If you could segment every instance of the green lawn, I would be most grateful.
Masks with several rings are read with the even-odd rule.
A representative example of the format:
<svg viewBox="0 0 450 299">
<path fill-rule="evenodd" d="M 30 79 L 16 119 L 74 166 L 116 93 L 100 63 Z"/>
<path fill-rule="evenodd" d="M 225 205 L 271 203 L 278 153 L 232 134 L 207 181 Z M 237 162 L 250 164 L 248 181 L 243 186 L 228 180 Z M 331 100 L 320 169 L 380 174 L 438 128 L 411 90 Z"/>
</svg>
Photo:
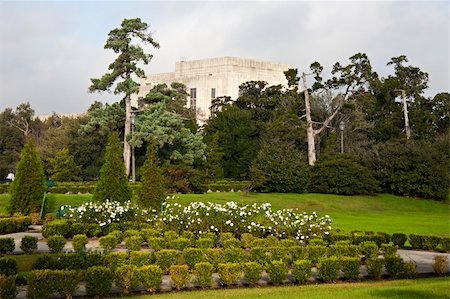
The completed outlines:
<svg viewBox="0 0 450 299">
<path fill-rule="evenodd" d="M 336 299 L 340 298 L 344 299 L 351 298 L 386 298 L 425 299 L 450 298 L 450 278 L 429 278 L 423 279 L 388 281 L 350 283 L 323 284 L 296 286 L 270 287 L 232 289 L 224 289 L 201 291 L 177 292 L 162 294 L 143 296 L 138 297 L 144 299 L 149 298 L 159 299 L 184 299 L 193 298 L 198 299 L 244 298 L 248 299 L 259 298 L 282 299 L 306 298 L 311 299 Z M 128 297 L 129 299 L 137 297 Z"/>
<path fill-rule="evenodd" d="M 241 203 L 261 203 L 268 202 L 272 204 L 275 209 L 286 208 L 296 208 L 309 213 L 315 211 L 320 215 L 329 214 L 333 220 L 333 227 L 342 229 L 347 231 L 356 230 L 377 231 L 390 233 L 401 232 L 408 234 L 413 233 L 446 236 L 450 235 L 450 210 L 448 201 L 443 202 L 403 197 L 386 194 L 374 196 L 346 196 L 319 194 L 307 194 L 251 193 L 248 197 L 239 192 L 229 193 L 187 194 L 179 195 L 179 199 L 174 201 L 184 204 L 194 201 L 209 201 L 217 203 L 223 203 L 232 200 Z M 48 201 L 50 210 L 55 211 L 60 205 L 72 205 L 77 206 L 91 199 L 91 195 L 75 195 L 48 194 Z M 9 197 L 5 195 L 0 195 L 0 213 L 5 213 Z"/>
</svg>

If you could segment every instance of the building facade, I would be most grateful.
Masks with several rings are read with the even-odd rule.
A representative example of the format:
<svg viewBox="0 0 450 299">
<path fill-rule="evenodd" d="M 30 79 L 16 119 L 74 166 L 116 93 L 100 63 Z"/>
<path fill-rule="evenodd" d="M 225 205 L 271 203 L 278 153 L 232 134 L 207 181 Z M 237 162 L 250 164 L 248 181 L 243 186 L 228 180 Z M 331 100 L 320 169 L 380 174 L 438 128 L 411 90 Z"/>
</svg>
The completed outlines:
<svg viewBox="0 0 450 299">
<path fill-rule="evenodd" d="M 287 86 L 287 81 L 283 73 L 292 67 L 287 64 L 276 63 L 256 60 L 231 57 L 223 57 L 217 58 L 177 62 L 175 66 L 175 72 L 147 75 L 146 79 L 142 80 L 139 93 L 131 99 L 135 107 L 138 99 L 145 96 L 155 85 L 166 83 L 169 87 L 172 82 L 184 83 L 190 96 L 188 100 L 188 107 L 196 111 L 197 119 L 201 124 L 209 118 L 211 102 L 215 98 L 223 96 L 229 96 L 233 100 L 237 99 L 239 95 L 239 86 L 243 83 L 249 81 L 266 81 L 270 85 L 276 85 L 281 84 Z"/>
</svg>

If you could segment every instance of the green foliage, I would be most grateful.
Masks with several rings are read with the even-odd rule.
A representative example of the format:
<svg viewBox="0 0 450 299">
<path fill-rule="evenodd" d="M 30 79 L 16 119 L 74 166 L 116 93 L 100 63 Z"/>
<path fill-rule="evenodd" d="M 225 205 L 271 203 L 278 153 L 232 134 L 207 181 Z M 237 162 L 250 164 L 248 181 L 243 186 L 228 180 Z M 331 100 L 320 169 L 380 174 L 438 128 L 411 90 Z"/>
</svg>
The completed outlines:
<svg viewBox="0 0 450 299">
<path fill-rule="evenodd" d="M 15 298 L 18 294 L 18 290 L 16 284 L 16 276 L 8 276 L 1 274 L 0 275 L 0 298 L 5 299 L 11 299 Z"/>
<path fill-rule="evenodd" d="M 14 251 L 15 247 L 15 245 L 14 238 L 0 238 L 0 255 L 2 255 L 8 252 L 10 252 Z"/>
<path fill-rule="evenodd" d="M 243 249 L 239 248 L 227 248 L 223 250 L 223 254 L 222 259 L 225 263 L 241 263 L 245 258 L 245 252 Z"/>
<path fill-rule="evenodd" d="M 82 234 L 78 234 L 72 237 L 72 244 L 75 251 L 76 252 L 80 253 L 85 251 L 86 250 L 86 246 L 88 243 L 88 239 L 86 235 Z"/>
<path fill-rule="evenodd" d="M 180 250 L 180 251 L 183 250 L 191 245 L 191 241 L 189 239 L 180 237 L 181 238 L 177 238 L 169 242 L 169 247 L 173 249 Z"/>
<path fill-rule="evenodd" d="M 188 248 L 183 250 L 182 255 L 186 263 L 189 267 L 189 268 L 193 269 L 196 264 L 202 262 L 204 259 L 204 254 L 202 249 L 194 248 Z"/>
<path fill-rule="evenodd" d="M 109 267 L 113 271 L 119 267 L 124 265 L 127 264 L 128 253 L 124 252 L 111 252 L 106 255 L 106 260 Z"/>
<path fill-rule="evenodd" d="M 365 260 L 366 267 L 368 275 L 373 278 L 375 278 L 377 279 L 381 277 L 382 270 L 384 262 L 384 260 L 381 260 L 376 257 L 372 258 L 370 258 Z"/>
<path fill-rule="evenodd" d="M 163 272 L 159 266 L 153 265 L 147 265 L 139 268 L 138 269 L 140 280 L 142 284 L 147 291 L 152 293 L 159 289 L 161 285 L 162 281 L 162 276 Z"/>
<path fill-rule="evenodd" d="M 108 235 L 100 237 L 99 239 L 99 243 L 105 252 L 109 252 L 117 247 L 118 243 L 118 240 L 116 236 L 112 234 L 108 234 Z"/>
<path fill-rule="evenodd" d="M 406 234 L 400 233 L 394 233 L 392 236 L 392 240 L 393 244 L 401 248 L 403 247 L 405 243 L 408 238 L 407 238 Z"/>
<path fill-rule="evenodd" d="M 201 286 L 202 288 L 209 287 L 213 284 L 212 283 L 213 265 L 207 262 L 199 262 L 201 263 L 196 263 L 194 267 L 193 273 L 195 277 L 195 282 Z"/>
<path fill-rule="evenodd" d="M 206 160 L 206 170 L 208 177 L 212 180 L 218 180 L 223 179 L 224 175 L 223 164 L 223 158 L 224 154 L 220 146 L 219 133 L 217 132 L 212 135 L 210 142 L 207 144 L 205 152 Z"/>
<path fill-rule="evenodd" d="M 424 247 L 423 244 L 423 239 L 424 239 L 422 235 L 410 234 L 408 238 L 410 244 L 413 249 L 421 249 Z"/>
<path fill-rule="evenodd" d="M 12 276 L 17 274 L 18 272 L 18 267 L 17 262 L 15 259 L 7 257 L 3 257 L 1 258 L 0 259 L 0 273 L 1 275 Z"/>
<path fill-rule="evenodd" d="M 379 248 L 378 247 L 375 243 L 370 241 L 367 241 L 360 244 L 363 255 L 368 259 L 372 258 L 376 258 L 378 255 Z"/>
<path fill-rule="evenodd" d="M 65 182 L 77 180 L 79 179 L 78 175 L 81 173 L 81 169 L 75 162 L 73 156 L 69 155 L 69 150 L 66 148 L 59 151 L 53 159 L 49 159 L 50 164 L 51 168 L 49 170 L 52 179 L 59 182 Z"/>
<path fill-rule="evenodd" d="M 214 243 L 215 243 L 213 239 L 209 238 L 200 238 L 196 240 L 196 247 L 198 248 L 207 249 L 205 248 L 210 248 L 214 247 Z"/>
<path fill-rule="evenodd" d="M 404 264 L 404 271 L 402 277 L 403 278 L 409 279 L 416 278 L 417 276 L 417 264 L 413 261 L 409 261 L 405 263 Z"/>
<path fill-rule="evenodd" d="M 305 155 L 292 143 L 288 143 L 277 140 L 271 140 L 262 142 L 261 148 L 251 167 L 251 178 L 256 189 L 266 192 L 279 192 L 283 193 L 290 192 L 305 192 L 308 186 L 309 178 L 309 169 Z"/>
<path fill-rule="evenodd" d="M 152 208 L 156 210 L 161 210 L 161 204 L 165 197 L 164 176 L 163 178 L 162 173 L 158 165 L 158 159 L 156 155 L 157 148 L 152 142 L 148 144 L 147 150 L 146 159 L 141 169 L 141 179 L 142 185 L 139 193 L 138 200 L 138 205 L 143 208 Z"/>
<path fill-rule="evenodd" d="M 20 160 L 16 167 L 15 178 L 11 185 L 10 191 L 11 195 L 11 200 L 9 209 L 11 213 L 19 212 L 27 215 L 34 212 L 39 212 L 42 199 L 46 190 L 44 171 L 43 170 L 41 161 L 32 139 L 30 138 L 22 151 Z"/>
<path fill-rule="evenodd" d="M 319 159 L 311 171 L 310 186 L 309 191 L 312 192 L 332 194 L 352 195 L 359 194 L 374 194 L 379 190 L 378 183 L 373 177 L 369 169 L 360 164 L 355 158 L 345 155 L 341 155 L 328 160 L 324 159 Z"/>
<path fill-rule="evenodd" d="M 392 194 L 425 198 L 431 198 L 441 200 L 447 198 L 448 194 L 449 173 L 447 168 L 448 162 L 448 155 L 447 150 L 439 149 L 436 144 L 427 142 L 411 141 L 406 143 L 401 141 L 393 141 L 383 145 L 380 150 L 380 160 L 375 162 L 376 168 L 376 175 L 381 184 L 383 191 Z"/>
<path fill-rule="evenodd" d="M 306 282 L 311 276 L 311 269 L 312 265 L 311 261 L 307 260 L 297 260 L 293 262 L 292 269 L 292 276 L 295 282 L 301 283 L 302 284 Z"/>
<path fill-rule="evenodd" d="M 161 234 L 158 230 L 150 228 L 145 228 L 147 229 L 141 229 L 140 233 L 142 237 L 145 241 L 148 241 L 149 238 L 156 237 L 160 237 L 161 235 Z"/>
<path fill-rule="evenodd" d="M 241 247 L 241 243 L 238 239 L 234 238 L 230 238 L 222 241 L 222 246 L 224 249 L 231 248 L 239 248 Z"/>
<path fill-rule="evenodd" d="M 70 232 L 70 226 L 67 220 L 56 220 L 45 224 L 42 229 L 42 233 L 43 237 L 47 238 L 53 235 L 57 235 L 68 236 Z"/>
<path fill-rule="evenodd" d="M 143 241 L 141 236 L 139 235 L 137 236 L 131 236 L 127 238 L 125 238 L 125 244 L 126 248 L 130 251 L 138 251 L 142 248 L 141 247 Z"/>
<path fill-rule="evenodd" d="M 100 171 L 100 178 L 96 185 L 93 197 L 93 199 L 99 201 L 112 200 L 122 202 L 122 203 L 128 200 L 131 200 L 132 194 L 125 171 L 125 167 L 123 163 L 123 158 L 121 146 L 117 132 L 112 132 L 109 136 L 105 156 L 105 161 Z"/>
<path fill-rule="evenodd" d="M 318 279 L 323 280 L 321 281 L 328 282 L 335 281 L 338 279 L 339 275 L 339 271 L 341 268 L 341 262 L 339 258 L 335 257 L 327 257 L 329 258 L 324 258 L 320 259 L 317 266 L 318 270 Z"/>
<path fill-rule="evenodd" d="M 85 276 L 86 288 L 86 292 L 89 297 L 106 297 L 111 290 L 114 277 L 113 272 L 109 268 L 101 266 L 95 266 L 87 269 Z"/>
<path fill-rule="evenodd" d="M 115 285 L 122 289 L 123 294 L 129 294 L 131 290 L 135 289 L 139 284 L 139 277 L 137 269 L 137 267 L 133 265 L 122 265 L 117 268 L 114 272 L 114 279 Z"/>
<path fill-rule="evenodd" d="M 344 279 L 355 281 L 359 279 L 358 278 L 360 273 L 360 258 L 358 257 L 341 257 L 341 271 L 342 269 Z"/>
<path fill-rule="evenodd" d="M 218 266 L 218 273 L 220 281 L 225 285 L 230 286 L 234 284 L 237 284 L 240 278 L 241 278 L 242 272 L 241 267 L 239 263 L 219 263 Z"/>
<path fill-rule="evenodd" d="M 164 175 L 166 179 L 166 186 L 170 193 L 203 193 L 207 191 L 205 182 L 206 180 L 204 172 L 187 165 L 169 165 L 164 168 Z"/>
<path fill-rule="evenodd" d="M 184 287 L 188 286 L 190 282 L 191 276 L 189 272 L 189 269 L 187 265 L 172 265 L 170 268 L 170 276 L 172 281 L 172 285 L 176 288 L 174 289 L 180 290 Z"/>
<path fill-rule="evenodd" d="M 8 217 L 6 218 L 0 218 L 0 234 L 8 234 L 18 232 L 25 231 L 31 223 L 31 221 L 30 217 Z"/>
<path fill-rule="evenodd" d="M 428 250 L 437 250 L 438 245 L 439 247 L 440 238 L 436 236 L 423 236 L 423 241 L 422 243 L 423 249 Z"/>
<path fill-rule="evenodd" d="M 310 245 L 306 247 L 307 249 L 307 254 L 308 260 L 310 260 L 315 264 L 317 264 L 320 258 L 324 257 L 327 251 L 327 249 L 325 246 L 319 245 Z"/>
<path fill-rule="evenodd" d="M 154 252 L 153 252 L 131 251 L 130 254 L 129 260 L 130 264 L 136 266 L 136 267 L 140 267 L 153 264 L 156 262 L 156 257 Z"/>
<path fill-rule="evenodd" d="M 269 262 L 270 264 L 270 258 L 267 254 L 267 251 L 265 247 L 253 247 L 252 249 L 251 247 L 249 254 L 250 260 L 258 263 L 262 265 L 267 265 Z"/>
<path fill-rule="evenodd" d="M 282 283 L 287 277 L 287 268 L 284 262 L 280 261 L 272 261 L 269 265 L 266 270 L 269 275 L 271 282 L 276 285 Z"/>
<path fill-rule="evenodd" d="M 443 255 L 436 255 L 434 258 L 433 268 L 435 273 L 440 276 L 447 275 L 445 274 L 449 273 L 449 260 L 447 256 Z"/>
<path fill-rule="evenodd" d="M 71 298 L 77 289 L 81 278 L 80 272 L 75 270 L 54 270 L 50 272 L 51 279 L 53 279 L 55 287 L 55 291 L 59 293 L 63 298 Z"/>
<path fill-rule="evenodd" d="M 259 263 L 255 262 L 247 262 L 242 264 L 242 269 L 244 276 L 245 280 L 251 285 L 257 284 L 258 282 L 261 278 L 261 274 L 263 269 L 261 265 Z"/>
<path fill-rule="evenodd" d="M 382 244 L 381 249 L 383 253 L 384 257 L 389 256 L 391 256 L 396 255 L 398 247 L 396 246 L 398 245 L 388 244 Z"/>
<path fill-rule="evenodd" d="M 30 254 L 37 249 L 37 237 L 29 236 L 25 236 L 21 238 L 21 243 L 20 247 L 22 251 L 27 254 Z"/>
<path fill-rule="evenodd" d="M 169 249 L 169 250 L 162 249 L 164 250 L 161 250 L 156 252 L 157 264 L 162 270 L 165 274 L 171 266 L 176 264 L 178 260 L 179 256 L 179 252 L 178 251 Z"/>
<path fill-rule="evenodd" d="M 33 270 L 28 274 L 27 279 L 28 285 L 26 295 L 27 298 L 34 299 L 42 299 L 49 298 L 51 294 L 55 291 L 55 283 L 51 276 L 51 270 Z"/>
<path fill-rule="evenodd" d="M 50 249 L 50 252 L 55 253 L 63 252 L 62 251 L 67 241 L 62 235 L 54 235 L 47 238 L 47 244 Z"/>
<path fill-rule="evenodd" d="M 147 239 L 148 246 L 153 249 L 157 250 L 162 249 L 164 248 L 165 244 L 166 243 L 164 238 L 158 237 L 151 237 Z"/>
<path fill-rule="evenodd" d="M 394 278 L 400 278 L 404 276 L 405 272 L 405 263 L 401 257 L 397 255 L 393 256 L 389 256 L 385 258 L 385 268 L 388 274 Z"/>
<path fill-rule="evenodd" d="M 205 261 L 211 263 L 216 271 L 218 268 L 218 264 L 222 261 L 223 249 L 217 248 L 210 248 L 204 250 L 205 257 Z"/>
</svg>

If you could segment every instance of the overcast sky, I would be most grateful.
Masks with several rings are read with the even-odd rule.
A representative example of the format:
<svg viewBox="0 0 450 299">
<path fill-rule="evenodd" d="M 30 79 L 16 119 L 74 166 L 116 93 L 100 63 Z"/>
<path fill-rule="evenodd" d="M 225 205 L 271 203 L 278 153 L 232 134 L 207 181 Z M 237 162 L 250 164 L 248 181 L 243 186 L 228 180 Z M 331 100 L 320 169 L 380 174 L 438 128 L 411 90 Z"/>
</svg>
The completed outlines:
<svg viewBox="0 0 450 299">
<path fill-rule="evenodd" d="M 406 55 L 411 65 L 417 66 L 429 73 L 430 79 L 427 95 L 432 96 L 438 92 L 449 91 L 449 25 L 450 13 L 449 2 L 362 2 L 214 2 L 57 2 L 0 2 L 0 111 L 28 101 L 38 114 L 84 112 L 93 101 L 111 102 L 118 98 L 110 94 L 88 94 L 89 78 L 98 78 L 107 71 L 107 67 L 115 58 L 113 51 L 103 49 L 109 31 L 120 26 L 122 19 L 138 17 L 150 25 L 155 40 L 160 43 L 160 49 L 151 51 L 155 58 L 145 68 L 146 73 L 171 72 L 182 56 L 187 60 L 227 56 L 232 56 L 286 63 L 300 70 L 307 70 L 311 62 L 318 61 L 325 67 L 325 74 L 337 60 L 345 64 L 354 53 L 363 52 L 368 55 L 374 68 L 380 75 L 385 76 L 393 70 L 385 65 L 393 56 Z"/>
</svg>

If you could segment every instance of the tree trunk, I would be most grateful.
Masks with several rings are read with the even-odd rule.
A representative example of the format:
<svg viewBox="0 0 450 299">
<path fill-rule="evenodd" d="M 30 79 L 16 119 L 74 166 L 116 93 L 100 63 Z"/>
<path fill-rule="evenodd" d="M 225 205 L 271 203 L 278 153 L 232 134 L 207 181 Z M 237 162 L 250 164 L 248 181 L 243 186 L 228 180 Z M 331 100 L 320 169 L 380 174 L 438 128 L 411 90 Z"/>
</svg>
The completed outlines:
<svg viewBox="0 0 450 299">
<path fill-rule="evenodd" d="M 131 133 L 131 99 L 130 95 L 127 95 L 125 99 L 125 122 L 124 135 L 123 156 L 126 172 L 127 177 L 129 177 L 130 171 L 131 149 L 131 147 L 127 140 L 128 135 Z"/>
<path fill-rule="evenodd" d="M 302 72 L 302 77 L 303 85 L 305 100 L 305 109 L 307 125 L 307 132 L 308 154 L 308 159 L 309 165 L 314 166 L 314 165 L 316 161 L 315 138 L 315 134 L 311 117 L 311 109 L 309 96 L 307 88 L 306 78 L 306 74 Z"/>
<path fill-rule="evenodd" d="M 411 129 L 409 125 L 408 107 L 407 102 L 405 90 L 401 90 L 402 94 L 403 108 L 404 115 L 405 129 L 407 140 L 409 140 L 411 136 Z"/>
</svg>

